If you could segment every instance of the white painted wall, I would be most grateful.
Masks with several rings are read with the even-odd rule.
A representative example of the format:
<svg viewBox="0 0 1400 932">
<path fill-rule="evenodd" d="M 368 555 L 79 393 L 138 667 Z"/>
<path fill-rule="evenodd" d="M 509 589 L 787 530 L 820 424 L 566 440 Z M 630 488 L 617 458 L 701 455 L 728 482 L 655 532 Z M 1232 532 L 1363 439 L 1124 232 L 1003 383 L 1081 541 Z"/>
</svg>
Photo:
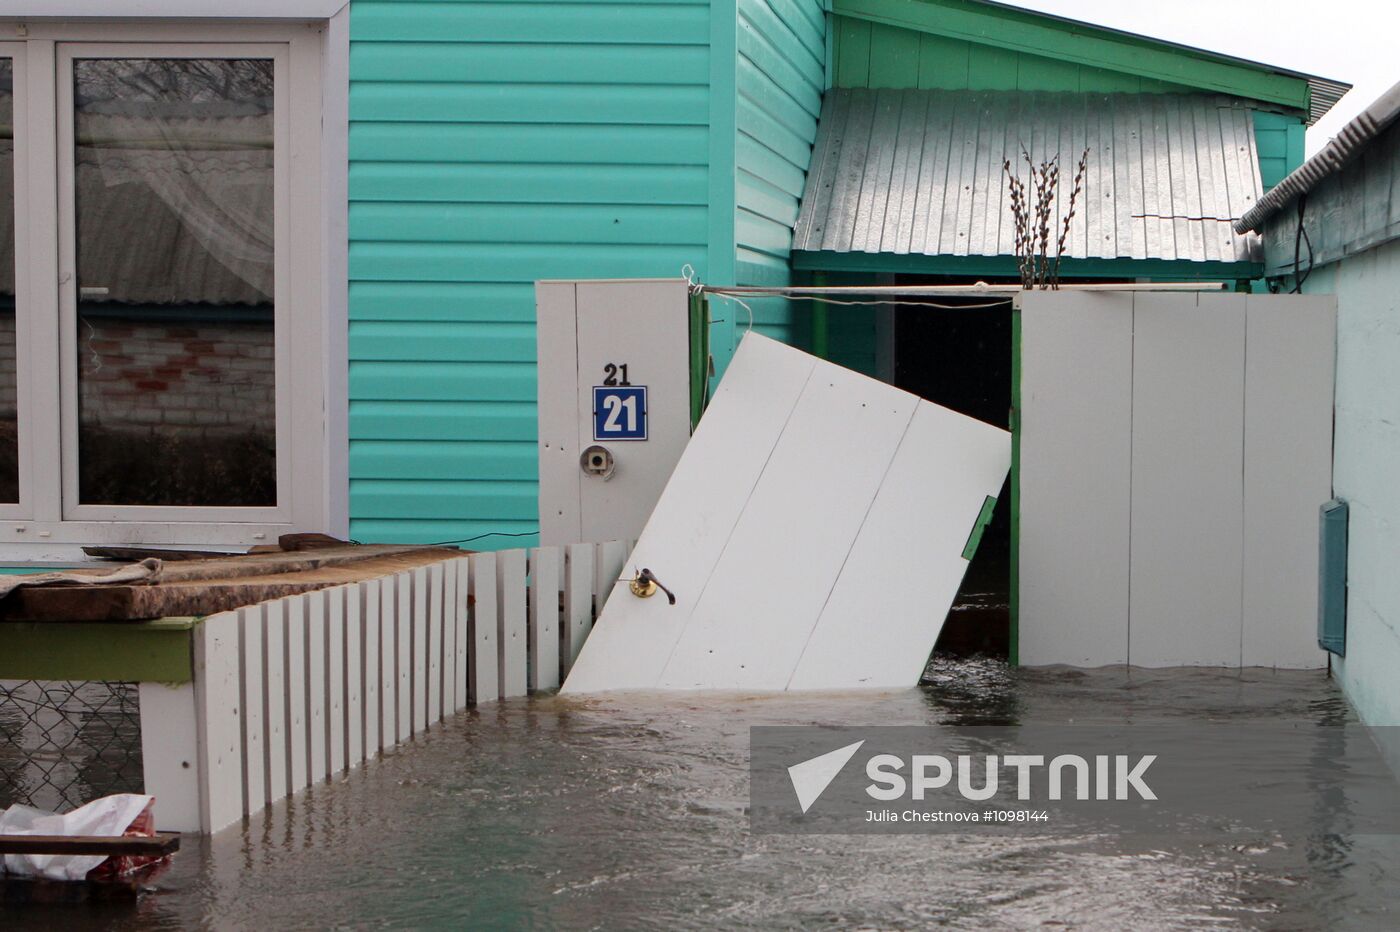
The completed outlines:
<svg viewBox="0 0 1400 932">
<path fill-rule="evenodd" d="M 1338 302 L 1334 493 L 1350 503 L 1348 554 L 1347 657 L 1333 659 L 1333 671 L 1365 722 L 1376 725 L 1400 725 L 1400 589 L 1400 422 L 1400 239 L 1315 271 L 1307 283 L 1307 292 L 1336 293 Z"/>
<path fill-rule="evenodd" d="M 1022 297 L 1022 348 L 1019 645 L 1022 664 L 1323 668 L 1327 655 L 1316 646 L 1317 508 L 1331 496 L 1334 305 L 1318 296 L 1034 293 Z"/>
</svg>

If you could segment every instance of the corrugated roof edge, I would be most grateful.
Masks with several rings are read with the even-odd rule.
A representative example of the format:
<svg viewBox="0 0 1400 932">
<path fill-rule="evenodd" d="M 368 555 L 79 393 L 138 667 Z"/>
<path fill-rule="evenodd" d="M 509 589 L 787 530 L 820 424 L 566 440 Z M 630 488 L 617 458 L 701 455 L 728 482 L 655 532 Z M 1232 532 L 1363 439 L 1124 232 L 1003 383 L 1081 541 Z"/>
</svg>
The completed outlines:
<svg viewBox="0 0 1400 932">
<path fill-rule="evenodd" d="M 1400 117 L 1400 83 L 1397 83 L 1342 129 L 1326 146 L 1267 193 L 1234 225 L 1235 233 L 1242 234 L 1251 231 L 1261 231 L 1264 223 L 1282 208 L 1313 188 L 1347 164 L 1372 141 Z"/>
</svg>

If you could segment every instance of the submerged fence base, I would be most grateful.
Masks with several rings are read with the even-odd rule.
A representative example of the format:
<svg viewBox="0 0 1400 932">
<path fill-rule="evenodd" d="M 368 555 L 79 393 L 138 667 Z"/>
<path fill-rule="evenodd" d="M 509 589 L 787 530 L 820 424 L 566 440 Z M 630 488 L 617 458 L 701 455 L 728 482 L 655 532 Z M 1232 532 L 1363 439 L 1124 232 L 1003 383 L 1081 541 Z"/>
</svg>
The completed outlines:
<svg viewBox="0 0 1400 932">
<path fill-rule="evenodd" d="M 468 705 L 557 688 L 623 571 L 630 544 L 611 542 L 475 554 L 359 583 L 276 600 L 209 617 L 192 629 L 193 675 L 190 683 L 140 683 L 141 742 L 146 792 L 155 796 L 160 829 L 212 833 L 278 800 L 333 777 L 422 733 Z"/>
</svg>

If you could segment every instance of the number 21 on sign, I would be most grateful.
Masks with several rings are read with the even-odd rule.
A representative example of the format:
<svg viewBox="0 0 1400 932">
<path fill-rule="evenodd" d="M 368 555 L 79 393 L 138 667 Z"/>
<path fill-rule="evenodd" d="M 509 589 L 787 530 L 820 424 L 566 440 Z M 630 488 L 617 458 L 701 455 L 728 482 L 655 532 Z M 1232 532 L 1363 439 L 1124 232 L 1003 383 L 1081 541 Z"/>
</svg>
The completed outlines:
<svg viewBox="0 0 1400 932">
<path fill-rule="evenodd" d="M 593 440 L 647 440 L 647 386 L 602 386 L 593 386 Z"/>
</svg>

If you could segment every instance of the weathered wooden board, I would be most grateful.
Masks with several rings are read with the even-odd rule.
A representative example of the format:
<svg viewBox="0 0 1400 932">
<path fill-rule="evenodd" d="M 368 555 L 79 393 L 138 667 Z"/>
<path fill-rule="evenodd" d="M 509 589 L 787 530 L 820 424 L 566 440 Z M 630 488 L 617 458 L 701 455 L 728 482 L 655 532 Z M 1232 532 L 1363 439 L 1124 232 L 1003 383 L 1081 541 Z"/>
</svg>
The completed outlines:
<svg viewBox="0 0 1400 932">
<path fill-rule="evenodd" d="M 38 854 L 62 856 L 100 855 L 109 857 L 122 856 L 138 856 L 159 857 L 169 855 L 179 850 L 181 837 L 178 833 L 158 833 L 148 837 L 138 836 L 104 837 L 100 836 L 0 835 L 0 854 Z"/>
<path fill-rule="evenodd" d="M 449 548 L 358 547 L 379 552 L 343 562 L 320 562 L 311 554 L 324 554 L 328 551 L 309 551 L 291 555 L 282 554 L 254 555 L 227 560 L 195 561 L 162 568 L 158 584 L 19 587 L 0 603 L 0 618 L 16 621 L 115 621 L 212 614 L 292 595 L 302 594 L 424 566 L 461 556 L 463 552 Z M 240 561 L 257 561 L 261 572 L 243 572 Z M 233 563 L 235 572 L 209 576 L 224 572 Z M 191 576 L 179 575 L 188 568 Z M 261 559 L 276 556 L 282 560 Z"/>
</svg>

